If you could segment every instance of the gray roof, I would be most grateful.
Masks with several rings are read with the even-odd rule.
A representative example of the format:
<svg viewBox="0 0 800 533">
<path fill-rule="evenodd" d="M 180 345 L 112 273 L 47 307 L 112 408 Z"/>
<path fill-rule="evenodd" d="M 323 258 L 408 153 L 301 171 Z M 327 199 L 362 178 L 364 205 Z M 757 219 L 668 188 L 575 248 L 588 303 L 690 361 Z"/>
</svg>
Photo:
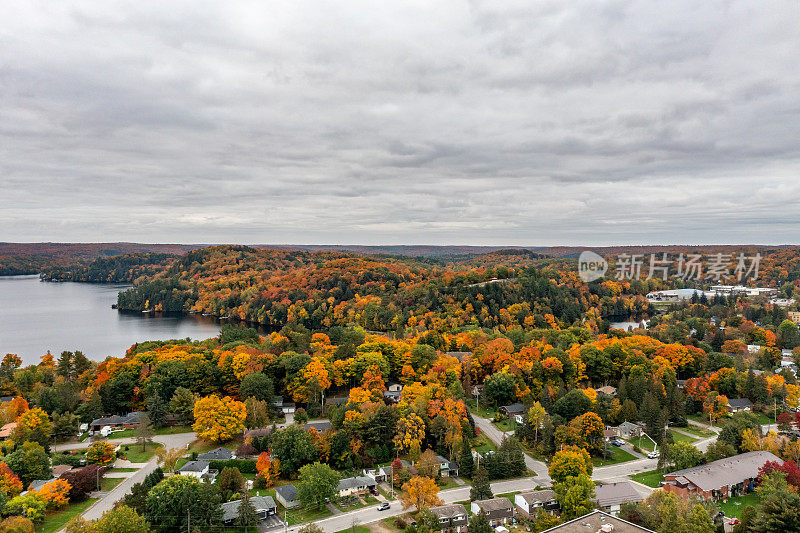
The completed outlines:
<svg viewBox="0 0 800 533">
<path fill-rule="evenodd" d="M 335 404 L 336 405 L 343 405 L 349 402 L 349 397 L 329 397 L 331 398 L 327 398 L 325 403 L 329 405 Z"/>
<path fill-rule="evenodd" d="M 546 530 L 541 533 L 593 533 L 601 531 L 600 527 L 605 524 L 609 524 L 613 526 L 612 533 L 656 533 L 651 530 L 626 521 L 599 510 L 594 511 L 555 527 Z"/>
<path fill-rule="evenodd" d="M 465 508 L 462 504 L 454 504 L 450 505 L 444 505 L 435 507 L 431 507 L 429 510 L 441 518 L 452 518 L 455 516 L 467 516 L 467 512 Z"/>
<path fill-rule="evenodd" d="M 40 490 L 43 486 L 55 480 L 52 478 L 45 480 L 40 479 L 32 480 L 28 487 L 28 491 L 36 490 Z"/>
<path fill-rule="evenodd" d="M 297 498 L 297 488 L 293 484 L 284 485 L 275 487 L 276 494 L 281 496 L 284 500 L 288 502 L 295 501 Z"/>
<path fill-rule="evenodd" d="M 310 421 L 305 424 L 305 429 L 309 429 L 314 428 L 317 432 L 321 432 L 332 428 L 332 423 L 328 420 L 318 420 L 316 421 Z"/>
<path fill-rule="evenodd" d="M 476 504 L 483 510 L 487 512 L 501 510 L 505 510 L 512 509 L 512 505 L 511 501 L 507 498 L 503 497 L 495 497 L 495 498 L 483 500 L 479 500 L 472 502 Z"/>
<path fill-rule="evenodd" d="M 747 398 L 735 398 L 733 399 L 728 399 L 728 406 L 736 408 L 741 408 L 752 407 L 753 405 L 752 401 Z"/>
<path fill-rule="evenodd" d="M 549 501 L 556 499 L 556 494 L 554 490 L 540 490 L 534 491 L 523 492 L 518 495 L 529 504 L 537 503 L 541 503 Z"/>
<path fill-rule="evenodd" d="M 621 430 L 641 430 L 641 427 L 636 424 L 626 421 L 622 423 L 617 427 Z"/>
<path fill-rule="evenodd" d="M 117 425 L 128 424 L 135 424 L 139 419 L 142 413 L 140 410 L 123 415 L 114 415 L 107 417 L 103 417 L 93 420 L 90 425 L 93 426 Z"/>
<path fill-rule="evenodd" d="M 205 460 L 197 460 L 193 461 L 189 461 L 182 466 L 177 472 L 179 473 L 186 472 L 201 472 L 209 467 L 209 461 Z"/>
<path fill-rule="evenodd" d="M 201 460 L 210 461 L 215 460 L 230 460 L 233 456 L 233 452 L 225 447 L 220 447 L 213 450 L 198 455 L 196 459 Z"/>
<path fill-rule="evenodd" d="M 376 482 L 372 479 L 366 476 L 357 476 L 348 478 L 341 479 L 337 487 L 337 491 L 340 491 L 354 488 L 376 486 Z"/>
<path fill-rule="evenodd" d="M 745 480 L 757 477 L 760 469 L 769 461 L 783 462 L 782 460 L 770 452 L 766 451 L 753 451 L 722 459 L 703 465 L 666 474 L 666 476 L 675 476 L 683 484 L 691 483 L 704 491 L 717 490 L 740 483 Z"/>
<path fill-rule="evenodd" d="M 509 413 L 521 413 L 525 411 L 525 407 L 523 404 L 519 403 L 515 403 L 510 405 L 504 406 L 502 406 L 502 409 Z"/>
<path fill-rule="evenodd" d="M 638 493 L 630 482 L 624 482 L 609 483 L 595 487 L 596 499 L 598 506 L 602 507 L 606 507 L 614 505 L 619 505 L 628 502 L 638 502 L 643 500 L 642 496 Z"/>
<path fill-rule="evenodd" d="M 257 512 L 262 512 L 266 510 L 276 509 L 277 505 L 271 496 L 252 496 L 250 499 L 251 504 L 253 505 Z M 224 503 L 220 506 L 223 512 L 223 521 L 226 522 L 236 519 L 239 515 L 239 507 L 242 500 L 236 500 Z"/>
</svg>

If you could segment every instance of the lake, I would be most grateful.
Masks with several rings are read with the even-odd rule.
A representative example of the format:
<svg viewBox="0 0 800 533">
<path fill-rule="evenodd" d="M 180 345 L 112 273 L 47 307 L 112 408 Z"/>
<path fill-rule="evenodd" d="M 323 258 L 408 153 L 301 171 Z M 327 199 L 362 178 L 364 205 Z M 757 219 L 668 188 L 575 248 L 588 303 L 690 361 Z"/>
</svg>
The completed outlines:
<svg viewBox="0 0 800 533">
<path fill-rule="evenodd" d="M 110 308 L 116 301 L 118 292 L 128 287 L 124 285 L 96 284 L 65 282 L 40 282 L 38 276 L 0 276 L 0 357 L 7 353 L 17 353 L 26 364 L 38 363 L 40 357 L 49 350 L 56 358 L 64 350 L 80 350 L 92 360 L 103 360 L 107 355 L 122 356 L 131 345 L 141 341 L 191 338 L 205 339 L 219 334 L 220 324 L 215 318 L 198 316 L 174 317 L 151 316 L 140 313 L 124 313 Z"/>
</svg>

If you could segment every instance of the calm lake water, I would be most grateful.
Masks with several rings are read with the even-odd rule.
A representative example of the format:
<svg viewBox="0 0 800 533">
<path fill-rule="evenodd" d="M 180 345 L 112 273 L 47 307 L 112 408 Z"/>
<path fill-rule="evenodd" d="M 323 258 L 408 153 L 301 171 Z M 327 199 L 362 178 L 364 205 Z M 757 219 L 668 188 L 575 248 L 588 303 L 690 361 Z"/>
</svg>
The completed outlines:
<svg viewBox="0 0 800 533">
<path fill-rule="evenodd" d="M 17 353 L 26 364 L 38 363 L 39 357 L 49 350 L 57 357 L 63 350 L 81 350 L 90 359 L 101 360 L 109 355 L 122 356 L 131 345 L 139 341 L 183 338 L 202 339 L 217 336 L 220 324 L 211 317 L 192 316 L 186 317 L 158 317 L 135 313 L 122 313 L 111 308 L 117 297 L 117 293 L 128 286 L 122 285 L 40 282 L 36 275 L 0 277 L 0 357 L 6 353 Z"/>
</svg>

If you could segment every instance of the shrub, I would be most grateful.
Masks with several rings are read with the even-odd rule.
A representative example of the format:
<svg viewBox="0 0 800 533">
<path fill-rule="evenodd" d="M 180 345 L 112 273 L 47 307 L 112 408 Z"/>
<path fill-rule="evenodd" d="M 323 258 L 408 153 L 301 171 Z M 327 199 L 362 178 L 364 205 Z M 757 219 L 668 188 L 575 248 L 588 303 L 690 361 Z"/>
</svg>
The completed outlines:
<svg viewBox="0 0 800 533">
<path fill-rule="evenodd" d="M 231 460 L 217 461 L 210 461 L 210 469 L 214 469 L 221 472 L 225 467 L 235 468 L 244 474 L 257 474 L 256 463 L 254 460 L 246 459 L 229 459 Z"/>
</svg>

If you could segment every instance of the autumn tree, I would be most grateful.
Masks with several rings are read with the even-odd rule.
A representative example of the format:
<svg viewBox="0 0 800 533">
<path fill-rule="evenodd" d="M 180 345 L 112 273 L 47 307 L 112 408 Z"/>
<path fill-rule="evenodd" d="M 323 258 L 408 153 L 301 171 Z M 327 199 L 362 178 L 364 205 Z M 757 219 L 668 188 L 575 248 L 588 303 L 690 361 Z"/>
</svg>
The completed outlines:
<svg viewBox="0 0 800 533">
<path fill-rule="evenodd" d="M 552 489 L 555 491 L 562 510 L 562 517 L 568 520 L 585 514 L 591 511 L 594 507 L 594 501 L 595 494 L 594 483 L 589 475 L 582 473 L 576 476 L 569 475 L 564 479 L 554 484 Z"/>
<path fill-rule="evenodd" d="M 59 509 L 67 505 L 68 501 L 68 497 L 72 486 L 66 480 L 60 479 L 56 479 L 45 484 L 38 492 L 47 503 L 48 509 Z"/>
<path fill-rule="evenodd" d="M 193 428 L 200 437 L 215 442 L 222 442 L 230 440 L 243 431 L 246 414 L 246 409 L 244 404 L 229 397 L 221 398 L 215 395 L 211 395 L 196 401 L 194 408 L 194 415 L 195 421 Z"/>
<path fill-rule="evenodd" d="M 23 489 L 23 483 L 16 474 L 14 474 L 5 462 L 0 463 L 0 489 L 6 494 L 11 497 L 18 495 Z"/>
<path fill-rule="evenodd" d="M 89 464 L 96 464 L 100 466 L 109 466 L 115 459 L 115 446 L 107 441 L 95 441 L 89 448 L 86 453 L 86 459 Z"/>
<path fill-rule="evenodd" d="M 141 516 L 133 509 L 125 505 L 121 505 L 106 512 L 92 524 L 92 533 L 149 533 L 151 529 L 145 518 Z"/>
<path fill-rule="evenodd" d="M 419 448 L 425 437 L 425 423 L 415 412 L 410 412 L 404 417 L 399 419 L 397 423 L 396 435 L 394 439 L 395 446 L 402 452 L 410 452 L 414 447 Z"/>
<path fill-rule="evenodd" d="M 420 459 L 416 464 L 419 475 L 434 479 L 438 478 L 440 470 L 440 465 L 435 453 L 432 450 L 428 449 L 421 455 Z"/>
<path fill-rule="evenodd" d="M 12 440 L 18 444 L 27 441 L 34 441 L 46 447 L 49 443 L 52 424 L 49 417 L 45 411 L 38 407 L 33 409 L 25 411 L 17 420 L 17 425 L 12 434 Z"/>
<path fill-rule="evenodd" d="M 174 448 L 167 450 L 165 447 L 161 446 L 155 450 L 155 454 L 157 457 L 159 462 L 167 472 L 173 472 L 175 469 L 177 461 L 185 455 L 185 450 L 178 448 Z"/>
<path fill-rule="evenodd" d="M 299 473 L 297 491 L 299 500 L 306 506 L 321 509 L 327 501 L 335 499 L 340 478 L 338 473 L 329 466 L 322 463 L 318 462 L 306 465 L 299 469 Z"/>
<path fill-rule="evenodd" d="M 442 501 L 438 496 L 439 488 L 435 481 L 430 478 L 419 476 L 414 476 L 402 486 L 402 491 L 399 497 L 404 510 L 414 507 L 418 510 L 431 506 L 442 505 Z"/>
<path fill-rule="evenodd" d="M 568 476 L 576 477 L 583 474 L 591 476 L 593 468 L 590 456 L 587 451 L 577 447 L 569 446 L 555 453 L 550 462 L 549 467 L 549 474 L 555 483 L 565 481 Z"/>
</svg>

